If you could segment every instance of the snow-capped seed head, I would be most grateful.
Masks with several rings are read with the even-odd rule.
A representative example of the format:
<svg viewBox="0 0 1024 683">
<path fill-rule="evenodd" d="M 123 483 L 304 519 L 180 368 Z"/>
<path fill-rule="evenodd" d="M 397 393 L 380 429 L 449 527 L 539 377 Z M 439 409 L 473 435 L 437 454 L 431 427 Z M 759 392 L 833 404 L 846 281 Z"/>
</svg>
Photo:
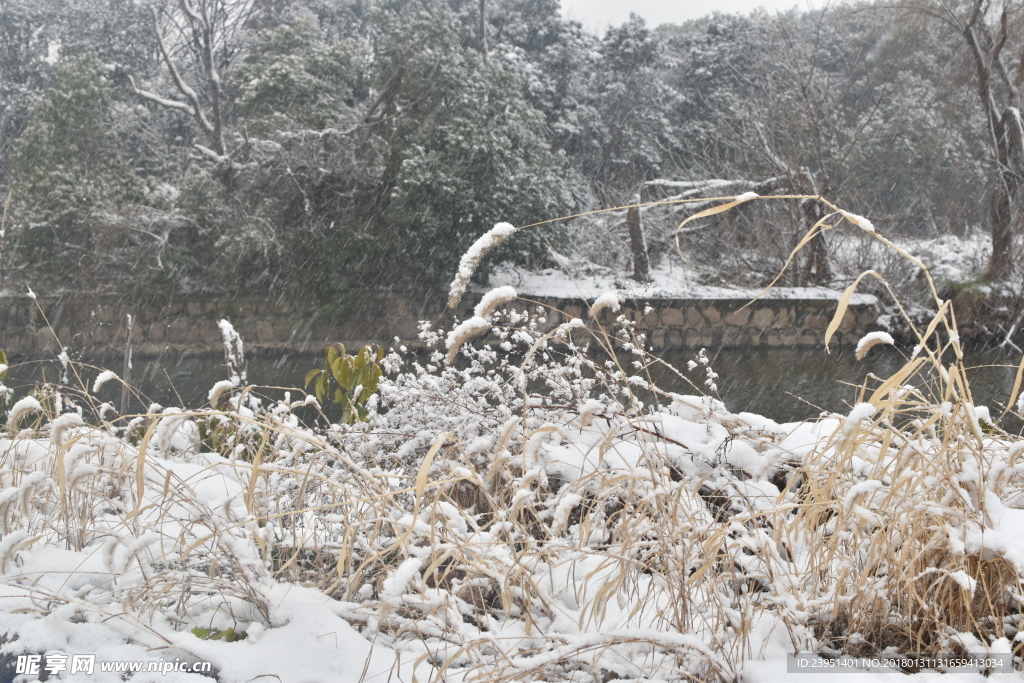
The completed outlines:
<svg viewBox="0 0 1024 683">
<path fill-rule="evenodd" d="M 92 388 L 92 392 L 94 393 L 98 392 L 105 383 L 111 380 L 119 379 L 115 373 L 106 369 L 98 375 Z"/>
<path fill-rule="evenodd" d="M 476 240 L 472 246 L 465 252 L 461 258 L 457 274 L 450 286 L 450 293 L 448 303 L 449 308 L 454 308 L 461 299 L 478 264 L 488 252 L 506 239 L 517 229 L 509 223 L 497 223 L 493 228 Z"/>
<path fill-rule="evenodd" d="M 858 361 L 863 359 L 871 348 L 877 345 L 882 344 L 894 345 L 894 341 L 892 336 L 886 332 L 882 331 L 878 331 L 869 333 L 860 339 L 857 345 L 855 357 Z"/>
<path fill-rule="evenodd" d="M 30 396 L 26 396 L 15 403 L 11 408 L 8 414 L 7 429 L 11 432 L 16 431 L 18 425 L 23 417 L 33 412 L 42 412 L 42 407 L 38 400 Z"/>
<path fill-rule="evenodd" d="M 69 429 L 80 426 L 84 424 L 82 417 L 76 413 L 67 413 L 58 417 L 51 421 L 50 426 L 51 439 L 53 443 L 62 447 L 65 441 L 64 436 Z"/>
<path fill-rule="evenodd" d="M 449 363 L 454 361 L 460 348 L 466 341 L 486 333 L 490 328 L 490 324 L 484 318 L 475 316 L 466 320 L 451 331 L 448 335 L 446 341 L 446 345 L 449 350 L 447 357 Z"/>
<path fill-rule="evenodd" d="M 218 323 L 225 352 L 225 356 L 231 375 L 230 379 L 235 387 L 245 385 L 247 380 L 246 376 L 243 343 L 240 336 L 230 322 L 226 319 L 222 319 Z"/>
<path fill-rule="evenodd" d="M 14 551 L 19 545 L 29 537 L 28 532 L 22 529 L 16 529 L 7 534 L 0 542 L 0 572 L 6 573 L 9 563 L 14 557 Z"/>
<path fill-rule="evenodd" d="M 510 286 L 504 286 L 493 289 L 484 296 L 474 309 L 474 316 L 486 319 L 495 309 L 516 299 L 518 295 L 515 289 Z"/>
<path fill-rule="evenodd" d="M 609 292 L 600 296 L 594 303 L 591 308 L 591 314 L 595 319 L 603 310 L 608 309 L 615 311 L 621 310 L 618 297 L 614 292 Z"/>
<path fill-rule="evenodd" d="M 208 397 L 211 407 L 216 408 L 218 401 L 225 391 L 235 388 L 236 385 L 231 380 L 222 380 L 215 383 L 209 392 Z"/>
</svg>

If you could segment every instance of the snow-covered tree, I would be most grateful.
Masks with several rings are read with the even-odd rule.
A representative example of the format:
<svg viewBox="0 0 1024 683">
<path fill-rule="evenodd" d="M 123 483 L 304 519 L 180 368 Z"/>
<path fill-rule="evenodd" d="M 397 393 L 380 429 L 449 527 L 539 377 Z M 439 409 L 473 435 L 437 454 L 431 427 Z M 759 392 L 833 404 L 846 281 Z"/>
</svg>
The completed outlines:
<svg viewBox="0 0 1024 683">
<path fill-rule="evenodd" d="M 110 131 L 112 96 L 106 68 L 94 54 L 61 65 L 56 71 L 50 85 L 33 109 L 26 130 L 18 140 L 13 159 L 17 188 L 17 210 L 12 242 L 23 257 L 18 262 L 32 267 L 31 278 L 47 271 L 66 284 L 84 276 L 94 281 L 98 274 L 103 245 L 109 245 L 111 217 L 128 205 L 146 199 L 146 187 L 135 175 L 119 153 L 116 139 Z"/>
</svg>

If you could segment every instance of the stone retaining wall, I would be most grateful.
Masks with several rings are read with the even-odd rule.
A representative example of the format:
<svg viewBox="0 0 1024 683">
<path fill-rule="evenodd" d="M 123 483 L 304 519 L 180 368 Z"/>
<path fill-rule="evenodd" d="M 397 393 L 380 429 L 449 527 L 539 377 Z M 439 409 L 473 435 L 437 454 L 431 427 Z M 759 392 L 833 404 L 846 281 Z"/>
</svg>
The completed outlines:
<svg viewBox="0 0 1024 683">
<path fill-rule="evenodd" d="M 837 302 L 823 299 L 766 299 L 749 304 L 749 299 L 727 299 L 705 300 L 688 299 L 624 302 L 620 313 L 637 322 L 637 328 L 647 333 L 650 344 L 657 350 L 700 346 L 712 348 L 821 347 L 824 343 L 824 334 L 837 309 Z M 838 346 L 855 344 L 865 334 L 874 329 L 879 313 L 876 305 L 865 298 L 849 306 L 832 343 Z M 563 300 L 549 299 L 542 302 L 557 307 L 569 318 L 577 317 L 586 320 L 588 308 L 582 300 Z M 613 316 L 605 315 L 605 322 Z"/>
<path fill-rule="evenodd" d="M 124 351 L 127 314 L 134 316 L 133 352 L 140 355 L 220 353 L 221 347 L 218 320 L 225 318 L 233 323 L 250 351 L 317 351 L 338 340 L 350 346 L 371 342 L 390 344 L 396 336 L 408 343 L 415 343 L 418 321 L 427 319 L 448 329 L 453 319 L 439 296 L 421 298 L 389 293 L 362 296 L 359 306 L 344 316 L 335 317 L 301 312 L 290 301 L 235 297 L 197 296 L 160 305 L 136 305 L 111 299 L 66 297 L 32 300 L 27 297 L 0 298 L 0 348 L 15 356 L 34 356 L 58 351 L 54 331 L 62 343 L 77 352 L 96 357 Z M 638 323 L 656 350 L 691 346 L 760 347 L 822 346 L 825 330 L 837 307 L 834 300 L 768 299 L 746 306 L 747 300 L 655 300 L 624 303 L 622 313 Z M 873 326 L 879 312 L 872 303 L 858 302 L 850 307 L 833 342 L 838 345 L 852 345 Z M 540 301 L 563 312 L 548 315 L 548 327 L 561 322 L 565 316 L 589 320 L 587 304 L 579 299 L 544 299 Z M 461 318 L 472 314 L 473 297 L 468 297 L 460 308 Z"/>
</svg>

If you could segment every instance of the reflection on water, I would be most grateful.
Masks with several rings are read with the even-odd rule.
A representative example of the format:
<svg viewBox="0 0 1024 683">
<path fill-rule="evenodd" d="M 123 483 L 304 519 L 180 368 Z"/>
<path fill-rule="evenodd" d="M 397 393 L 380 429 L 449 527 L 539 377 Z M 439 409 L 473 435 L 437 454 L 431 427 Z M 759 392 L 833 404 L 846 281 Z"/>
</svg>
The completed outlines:
<svg viewBox="0 0 1024 683">
<path fill-rule="evenodd" d="M 858 389 L 869 372 L 884 379 L 904 364 L 904 355 L 890 347 L 875 347 L 864 361 L 856 362 L 852 349 L 834 350 L 831 355 L 820 349 L 723 349 L 708 353 L 721 397 L 732 412 L 752 411 L 781 422 L 815 417 L 822 411 L 845 412 L 857 399 Z M 132 407 L 139 410 L 154 402 L 167 406 L 198 407 L 206 401 L 210 386 L 228 376 L 222 356 L 202 355 L 135 359 L 132 384 L 141 394 Z M 1012 388 L 1019 357 L 998 348 L 966 354 L 975 403 L 989 406 L 998 416 Z M 257 355 L 247 358 L 249 383 L 264 386 L 299 387 L 308 371 L 322 363 L 322 354 L 282 353 Z M 62 372 L 60 363 L 52 359 L 13 364 L 6 383 L 20 396 L 32 385 L 42 381 L 56 381 Z M 702 387 L 703 368 L 687 371 L 687 362 L 695 357 L 697 349 L 665 353 L 662 357 Z M 663 369 L 652 374 L 657 386 L 680 393 L 696 393 L 692 386 L 678 376 Z M 122 360 L 117 357 L 85 360 L 91 365 L 121 373 Z M 120 387 L 111 381 L 100 390 L 99 399 L 115 403 L 120 397 Z M 85 369 L 82 379 L 90 388 L 99 370 Z M 1017 429 L 1019 424 L 1012 422 L 1002 426 Z"/>
<path fill-rule="evenodd" d="M 837 349 L 828 354 L 822 349 L 722 349 L 713 354 L 709 349 L 710 366 L 720 375 L 716 382 L 722 399 L 729 410 L 756 412 L 777 421 L 793 421 L 817 416 L 821 411 L 846 412 L 857 400 L 861 386 L 867 377 L 869 392 L 880 383 L 868 377 L 869 373 L 884 380 L 905 364 L 907 358 L 898 350 L 885 345 L 871 350 L 863 361 L 856 361 L 853 349 Z M 1011 391 L 1020 357 L 999 348 L 964 353 L 972 394 L 976 404 L 989 406 L 996 417 L 1000 414 Z M 702 368 L 686 371 L 687 363 L 696 355 L 696 350 L 667 353 L 662 357 L 701 387 L 704 377 Z M 693 393 L 693 387 L 673 373 L 664 371 L 654 377 L 657 384 L 666 390 Z M 919 379 L 911 382 L 924 390 Z"/>
<path fill-rule="evenodd" d="M 215 382 L 229 378 L 223 355 L 168 356 L 135 358 L 132 370 L 132 385 L 139 395 L 133 399 L 133 410 L 142 410 L 154 402 L 164 406 L 197 407 L 208 401 L 208 392 Z M 247 356 L 248 380 L 252 385 L 293 388 L 301 385 L 307 372 L 322 363 L 323 355 L 318 353 L 283 353 Z M 32 386 L 41 382 L 59 380 L 63 366 L 53 358 L 12 364 L 6 384 L 20 396 Z M 100 369 L 110 369 L 121 375 L 124 361 L 118 357 L 82 359 L 83 365 L 76 365 L 83 383 L 90 389 Z M 98 397 L 102 400 L 117 404 L 121 391 L 119 383 L 109 382 L 101 388 Z M 73 372 L 68 383 L 77 386 Z"/>
</svg>

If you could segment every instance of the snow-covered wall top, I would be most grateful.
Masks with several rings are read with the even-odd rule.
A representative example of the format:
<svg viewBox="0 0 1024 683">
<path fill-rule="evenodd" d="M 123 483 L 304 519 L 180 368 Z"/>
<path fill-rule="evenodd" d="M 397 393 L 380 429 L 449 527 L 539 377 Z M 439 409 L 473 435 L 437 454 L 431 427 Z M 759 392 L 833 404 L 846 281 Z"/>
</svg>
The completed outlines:
<svg viewBox="0 0 1024 683">
<path fill-rule="evenodd" d="M 530 271 L 508 268 L 499 268 L 490 277 L 488 289 L 505 285 L 513 285 L 521 296 L 571 299 L 583 297 L 594 299 L 609 291 L 618 290 L 640 300 L 692 299 L 709 300 L 742 300 L 746 303 L 756 297 L 762 299 L 811 300 L 838 301 L 843 292 L 823 287 L 774 287 L 769 290 L 703 285 L 689 282 L 684 271 L 671 272 L 667 267 L 652 270 L 650 283 L 644 284 L 603 272 L 577 273 L 570 277 L 564 271 L 557 269 Z M 878 305 L 874 295 L 855 293 L 850 302 L 855 305 Z"/>
</svg>

